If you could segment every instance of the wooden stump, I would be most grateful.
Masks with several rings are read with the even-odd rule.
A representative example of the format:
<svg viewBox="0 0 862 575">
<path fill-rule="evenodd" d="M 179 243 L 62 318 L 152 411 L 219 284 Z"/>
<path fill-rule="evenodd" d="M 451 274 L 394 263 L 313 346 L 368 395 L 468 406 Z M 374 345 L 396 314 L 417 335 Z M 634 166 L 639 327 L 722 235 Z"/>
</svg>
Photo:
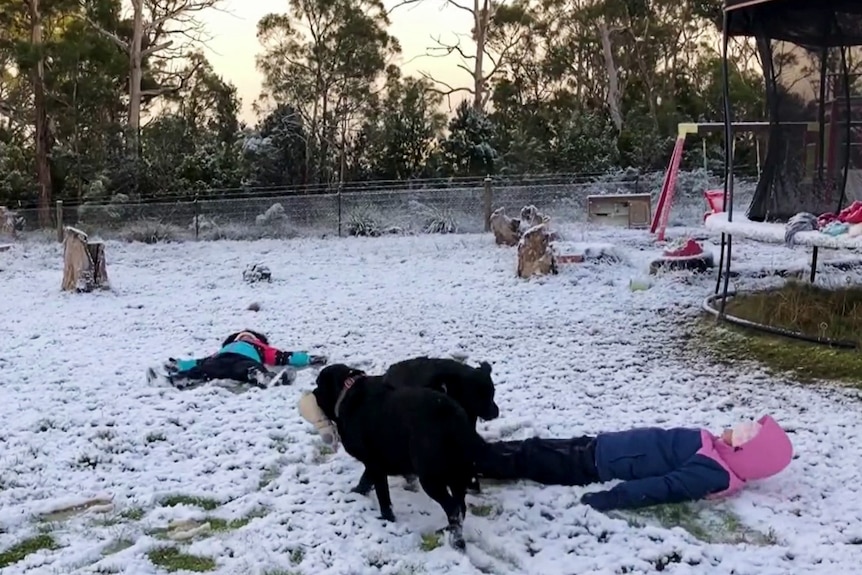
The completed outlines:
<svg viewBox="0 0 862 575">
<path fill-rule="evenodd" d="M 531 228 L 543 224 L 547 224 L 551 218 L 543 214 L 533 205 L 528 205 L 523 207 L 520 213 L 521 221 L 529 228 Z"/>
<path fill-rule="evenodd" d="M 518 246 L 518 256 L 517 275 L 521 278 L 527 278 L 537 275 L 545 275 L 558 273 L 557 265 L 554 252 L 551 243 L 551 235 L 543 224 L 531 228 L 525 232 Z"/>
<path fill-rule="evenodd" d="M 61 288 L 65 291 L 89 292 L 96 288 L 105 289 L 109 288 L 104 245 L 100 242 L 89 242 L 87 234 L 80 230 L 67 226 L 64 230 L 64 274 Z"/>
<path fill-rule="evenodd" d="M 505 208 L 501 207 L 494 211 L 489 219 L 491 229 L 494 234 L 496 245 L 502 245 L 513 246 L 517 245 L 521 237 L 520 230 L 520 220 L 509 218 L 505 213 Z"/>
<path fill-rule="evenodd" d="M 17 232 L 15 224 L 16 214 L 4 206 L 0 206 L 0 235 L 3 235 L 15 237 Z"/>
</svg>

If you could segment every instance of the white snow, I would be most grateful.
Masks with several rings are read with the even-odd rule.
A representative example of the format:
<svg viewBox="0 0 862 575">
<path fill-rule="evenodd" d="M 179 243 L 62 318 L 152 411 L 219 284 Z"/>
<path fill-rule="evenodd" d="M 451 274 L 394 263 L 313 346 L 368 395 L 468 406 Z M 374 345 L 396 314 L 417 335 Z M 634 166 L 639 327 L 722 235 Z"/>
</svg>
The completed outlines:
<svg viewBox="0 0 862 575">
<path fill-rule="evenodd" d="M 779 243 L 785 243 L 785 223 L 755 222 L 749 220 L 742 214 L 735 214 L 732 221 L 728 221 L 726 211 L 708 216 L 704 224 L 710 231 L 730 234 L 747 238 L 762 242 Z M 846 234 L 834 236 L 817 231 L 802 231 L 794 235 L 794 244 L 813 247 L 840 249 L 862 249 L 862 236 L 850 236 Z"/>
<path fill-rule="evenodd" d="M 717 365 L 687 349 L 685 331 L 715 280 L 680 273 L 655 276 L 651 289 L 631 292 L 630 279 L 644 277 L 650 260 L 661 253 L 644 231 L 580 232 L 574 240 L 616 246 L 623 261 L 566 265 L 559 276 L 525 281 L 515 278 L 515 249 L 495 247 L 490 234 L 153 245 L 106 243 L 113 292 L 69 295 L 60 291 L 62 245 L 19 243 L 0 255 L 0 398 L 0 551 L 43 531 L 51 531 L 60 548 L 34 554 L 5 568 L 3 574 L 164 573 L 147 559 L 146 551 L 167 544 L 216 559 L 218 574 L 340 575 L 374 573 L 577 575 L 656 572 L 655 559 L 676 554 L 664 572 L 748 575 L 854 573 L 862 560 L 862 412 L 856 393 L 830 387 L 802 386 L 748 364 Z M 226 334 L 244 327 L 263 330 L 277 346 L 327 354 L 332 359 L 381 373 L 388 364 L 414 355 L 467 353 L 471 362 L 492 361 L 501 417 L 480 427 L 487 439 L 577 435 L 646 425 L 707 427 L 716 430 L 768 412 L 789 429 L 798 457 L 782 475 L 752 484 L 736 497 L 694 505 L 703 516 L 733 512 L 746 527 L 767 535 L 773 544 L 707 543 L 684 530 L 591 510 L 577 503 L 585 488 L 546 487 L 526 482 L 485 484 L 484 494 L 467 499 L 490 513 L 467 514 L 467 554 L 444 547 L 422 551 L 420 535 L 444 527 L 444 513 L 425 494 L 405 492 L 401 478 L 390 479 L 397 523 L 380 522 L 375 498 L 348 494 L 362 467 L 345 453 L 324 454 L 314 429 L 297 414 L 296 401 L 313 383 L 314 371 L 301 371 L 294 386 L 237 393 L 216 385 L 185 391 L 146 385 L 144 369 L 167 358 L 212 353 Z M 158 538 L 152 531 L 179 519 L 239 518 L 260 510 L 245 526 L 179 544 Z M 808 257 L 780 246 L 741 242 L 733 250 L 741 268 L 804 266 Z M 96 496 L 112 496 L 116 511 L 107 515 L 87 513 L 50 524 L 38 521 L 37 514 Z M 217 499 L 224 504 L 209 512 L 187 505 L 162 507 L 159 500 L 171 494 Z M 273 271 L 273 283 L 248 285 L 241 280 L 244 267 L 262 261 Z M 737 287 L 774 280 L 739 277 Z M 245 310 L 251 300 L 262 304 L 259 314 Z"/>
</svg>

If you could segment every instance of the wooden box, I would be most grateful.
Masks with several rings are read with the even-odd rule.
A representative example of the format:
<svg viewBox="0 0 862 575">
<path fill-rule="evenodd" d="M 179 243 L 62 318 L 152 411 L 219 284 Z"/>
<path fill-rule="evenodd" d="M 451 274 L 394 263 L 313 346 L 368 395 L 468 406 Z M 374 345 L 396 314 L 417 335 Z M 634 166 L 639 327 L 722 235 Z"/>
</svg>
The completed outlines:
<svg viewBox="0 0 862 575">
<path fill-rule="evenodd" d="M 651 194 L 628 194 L 592 195 L 588 196 L 588 222 L 602 225 L 624 227 L 636 229 L 648 228 L 651 223 Z"/>
</svg>

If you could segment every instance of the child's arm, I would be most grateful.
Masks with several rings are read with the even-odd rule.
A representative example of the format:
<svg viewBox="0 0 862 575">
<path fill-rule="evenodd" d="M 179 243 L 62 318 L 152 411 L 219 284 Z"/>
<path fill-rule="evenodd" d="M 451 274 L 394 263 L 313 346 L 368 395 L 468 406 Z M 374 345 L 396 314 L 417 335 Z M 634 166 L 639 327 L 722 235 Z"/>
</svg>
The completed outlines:
<svg viewBox="0 0 862 575">
<path fill-rule="evenodd" d="M 661 504 L 700 500 L 710 494 L 722 491 L 728 488 L 730 481 L 728 473 L 717 463 L 707 458 L 698 456 L 690 460 L 679 468 L 663 476 L 653 477 L 626 481 L 618 484 L 609 490 L 583 494 L 580 501 L 600 511 L 626 508 L 631 509 Z"/>
<path fill-rule="evenodd" d="M 263 359 L 263 363 L 267 365 L 284 366 L 305 367 L 309 365 L 311 358 L 306 352 L 300 351 L 283 351 L 271 346 L 263 344 L 257 344 L 262 353 Z"/>
</svg>

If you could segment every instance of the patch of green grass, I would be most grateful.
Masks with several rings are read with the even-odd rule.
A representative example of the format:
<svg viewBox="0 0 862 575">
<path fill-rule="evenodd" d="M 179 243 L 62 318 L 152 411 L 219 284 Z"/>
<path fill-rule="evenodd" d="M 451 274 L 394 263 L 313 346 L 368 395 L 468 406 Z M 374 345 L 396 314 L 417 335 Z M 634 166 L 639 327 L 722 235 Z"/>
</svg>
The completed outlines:
<svg viewBox="0 0 862 575">
<path fill-rule="evenodd" d="M 209 522 L 212 532 L 224 532 L 238 529 L 244 527 L 251 521 L 251 517 L 240 518 L 240 519 L 227 520 L 220 518 L 215 518 L 211 517 L 205 519 L 204 522 Z"/>
<path fill-rule="evenodd" d="M 273 464 L 265 469 L 262 473 L 258 485 L 258 489 L 263 489 L 271 483 L 280 476 L 282 468 L 281 464 Z"/>
<path fill-rule="evenodd" d="M 790 280 L 783 286 L 777 289 L 765 290 L 742 294 L 728 300 L 726 309 L 729 314 L 775 327 L 780 327 L 812 336 L 852 341 L 862 345 L 862 287 L 854 286 L 831 289 L 801 281 Z"/>
<path fill-rule="evenodd" d="M 137 507 L 132 507 L 122 511 L 119 516 L 123 518 L 130 521 L 139 521 L 144 517 L 145 513 L 144 509 Z"/>
<path fill-rule="evenodd" d="M 166 437 L 163 433 L 159 432 L 149 432 L 145 438 L 145 443 L 149 444 L 157 442 L 166 441 Z"/>
<path fill-rule="evenodd" d="M 753 361 L 761 364 L 773 373 L 789 373 L 800 382 L 833 381 L 862 389 L 862 351 L 839 349 L 768 334 L 723 323 L 717 325 L 711 316 L 694 324 L 691 338 L 687 338 L 695 353 L 707 355 L 719 363 L 728 363 L 741 360 Z"/>
<path fill-rule="evenodd" d="M 170 572 L 174 572 L 182 570 L 196 572 L 205 572 L 215 570 L 217 564 L 212 558 L 184 553 L 176 547 L 162 547 L 151 550 L 147 554 L 148 558 L 153 564 Z"/>
<path fill-rule="evenodd" d="M 738 295 L 727 302 L 726 312 L 734 316 L 772 327 L 781 328 L 817 338 L 826 338 L 856 343 L 861 349 L 840 349 L 769 334 L 724 323 L 718 328 L 711 317 L 695 326 L 694 341 L 696 345 L 719 361 L 739 359 L 757 361 L 773 372 L 790 373 L 803 382 L 831 380 L 862 388 L 862 291 L 862 287 L 842 287 L 838 289 L 828 289 L 805 282 L 791 280 L 779 288 Z"/>
<path fill-rule="evenodd" d="M 23 540 L 4 551 L 0 553 L 0 568 L 4 568 L 22 560 L 30 554 L 43 550 L 53 550 L 59 547 L 52 536 L 48 534 L 41 534 Z"/>
<path fill-rule="evenodd" d="M 149 534 L 155 537 L 163 539 L 169 538 L 171 534 L 195 529 L 207 523 L 209 524 L 209 532 L 202 533 L 202 536 L 206 536 L 212 533 L 222 533 L 242 528 L 250 523 L 252 519 L 266 516 L 267 510 L 263 508 L 259 508 L 252 511 L 244 517 L 229 520 L 223 518 L 208 516 L 198 520 L 185 521 L 181 526 L 160 527 L 149 530 Z"/>
<path fill-rule="evenodd" d="M 161 500 L 161 505 L 168 507 L 183 505 L 198 507 L 206 511 L 210 511 L 214 510 L 220 506 L 221 502 L 210 498 L 177 494 L 169 496 Z"/>
<path fill-rule="evenodd" d="M 129 548 L 134 545 L 134 541 L 129 540 L 121 538 L 111 542 L 102 549 L 102 555 L 106 556 L 121 552 L 122 551 Z"/>
<path fill-rule="evenodd" d="M 304 549 L 301 547 L 297 547 L 292 549 L 289 557 L 292 564 L 296 565 L 302 562 L 304 558 Z"/>
<path fill-rule="evenodd" d="M 429 533 L 421 534 L 421 539 L 420 548 L 422 551 L 429 552 L 441 546 L 442 546 L 442 537 L 440 533 L 436 532 Z"/>
<path fill-rule="evenodd" d="M 485 505 L 468 505 L 470 511 L 472 515 L 483 517 L 488 517 L 496 511 L 495 507 L 491 505 L 483 504 Z"/>
<path fill-rule="evenodd" d="M 728 509 L 717 507 L 701 502 L 687 503 L 658 505 L 635 511 L 621 513 L 632 526 L 641 527 L 647 523 L 657 524 L 668 529 L 680 527 L 696 538 L 706 543 L 723 544 L 733 544 L 746 543 L 765 546 L 777 543 L 774 532 L 763 533 L 745 525 L 738 516 Z"/>
</svg>

